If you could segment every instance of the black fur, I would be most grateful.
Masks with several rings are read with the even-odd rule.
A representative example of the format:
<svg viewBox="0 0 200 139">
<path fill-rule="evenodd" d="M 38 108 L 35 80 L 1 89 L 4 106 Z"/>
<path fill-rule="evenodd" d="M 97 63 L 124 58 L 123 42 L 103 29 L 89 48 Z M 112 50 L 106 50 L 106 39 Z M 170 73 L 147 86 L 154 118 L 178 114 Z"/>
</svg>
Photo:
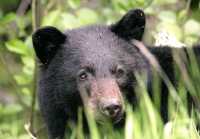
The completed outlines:
<svg viewBox="0 0 200 139">
<path fill-rule="evenodd" d="M 111 30 L 119 36 L 127 40 L 129 40 L 133 39 L 133 38 L 137 40 L 141 40 L 144 32 L 145 26 L 145 15 L 143 11 L 139 9 L 135 9 L 131 10 L 117 23 L 112 26 L 111 25 Z"/>
<path fill-rule="evenodd" d="M 46 28 L 39 29 L 34 33 L 32 37 L 33 41 L 34 49 L 35 47 L 36 54 L 40 60 L 43 64 L 48 64 L 53 57 L 56 52 L 56 51 L 59 47 L 59 46 L 65 42 L 66 36 L 57 29 L 54 27 L 44 27 Z"/>
</svg>

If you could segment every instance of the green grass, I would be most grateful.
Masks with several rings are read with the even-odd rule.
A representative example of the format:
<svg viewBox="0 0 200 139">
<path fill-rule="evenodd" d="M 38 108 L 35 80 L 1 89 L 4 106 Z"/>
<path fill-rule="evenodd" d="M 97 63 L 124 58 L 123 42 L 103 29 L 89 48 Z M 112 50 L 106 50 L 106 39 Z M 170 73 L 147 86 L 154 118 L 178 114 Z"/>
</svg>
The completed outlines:
<svg viewBox="0 0 200 139">
<path fill-rule="evenodd" d="M 195 56 L 191 50 L 188 50 L 189 56 L 186 60 L 185 54 L 181 53 L 180 55 L 176 53 L 174 54 L 176 74 L 176 80 L 178 81 L 176 89 L 170 85 L 168 86 L 170 91 L 169 100 L 169 121 L 164 124 L 160 115 L 159 108 L 160 110 L 160 82 L 159 75 L 156 74 L 154 77 L 154 85 L 153 83 L 154 96 L 153 100 L 149 97 L 144 81 L 137 75 L 138 85 L 135 92 L 138 92 L 140 100 L 138 107 L 133 110 L 130 104 L 126 104 L 126 115 L 127 113 L 125 128 L 119 131 L 114 130 L 110 124 L 106 124 L 100 127 L 96 124 L 91 114 L 87 114 L 87 119 L 89 123 L 89 129 L 91 134 L 85 136 L 81 127 L 83 126 L 80 119 L 80 112 L 79 115 L 79 121 L 78 125 L 74 125 L 71 129 L 73 134 L 69 135 L 69 133 L 66 138 L 75 139 L 82 139 L 86 138 L 97 139 L 200 139 L 200 134 L 196 127 L 197 123 L 200 123 L 200 115 L 199 111 L 195 108 L 192 109 L 190 114 L 189 114 L 187 105 L 188 99 L 187 93 L 189 92 L 192 97 L 195 101 L 196 106 L 200 104 L 200 92 L 199 94 L 200 86 L 200 73 L 199 69 L 200 69 Z"/>
<path fill-rule="evenodd" d="M 164 124 L 160 115 L 159 109 L 161 108 L 160 101 L 160 75 L 156 74 L 153 76 L 154 82 L 153 86 L 154 94 L 152 100 L 148 95 L 144 80 L 140 76 L 136 76 L 138 81 L 138 85 L 136 88 L 136 92 L 138 92 L 140 100 L 138 106 L 133 110 L 130 104 L 126 104 L 126 112 L 127 116 L 126 118 L 125 127 L 119 130 L 114 130 L 112 126 L 108 121 L 106 124 L 100 126 L 96 124 L 92 114 L 87 113 L 87 119 L 89 123 L 89 128 L 90 134 L 83 134 L 84 127 L 82 121 L 82 110 L 80 109 L 78 113 L 78 124 L 70 123 L 70 121 L 67 125 L 69 128 L 66 134 L 66 139 L 200 139 L 200 134 L 196 128 L 196 124 L 200 122 L 200 113 L 197 109 L 193 108 L 190 115 L 188 112 L 187 103 L 187 92 L 189 92 L 192 97 L 195 101 L 195 106 L 200 106 L 200 92 L 199 94 L 200 86 L 200 75 L 199 66 L 195 56 L 192 51 L 188 51 L 189 55 L 187 60 L 184 55 L 180 58 L 180 56 L 175 53 L 175 66 L 177 85 L 175 91 L 172 85 L 167 87 L 172 87 L 169 97 L 169 121 Z M 0 105 L 0 138 L 9 139 L 26 139 L 30 138 L 24 128 L 28 118 L 27 115 L 19 105 L 9 105 L 5 107 Z M 38 139 L 46 139 L 46 133 L 44 129 L 42 129 Z M 38 129 L 42 127 L 41 120 L 37 124 L 36 122 L 35 128 Z"/>
</svg>

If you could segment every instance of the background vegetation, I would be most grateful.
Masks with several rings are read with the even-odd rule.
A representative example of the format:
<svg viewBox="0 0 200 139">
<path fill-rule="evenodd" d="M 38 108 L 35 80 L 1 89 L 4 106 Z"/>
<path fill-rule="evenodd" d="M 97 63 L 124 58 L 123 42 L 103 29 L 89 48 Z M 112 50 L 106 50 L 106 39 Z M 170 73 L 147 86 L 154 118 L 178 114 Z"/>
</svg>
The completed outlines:
<svg viewBox="0 0 200 139">
<path fill-rule="evenodd" d="M 31 35 L 34 30 L 39 26 L 45 26 L 50 25 L 58 27 L 62 30 L 69 29 L 95 23 L 102 24 L 110 24 L 116 21 L 131 8 L 143 8 L 147 16 L 147 25 L 144 39 L 144 43 L 148 45 L 170 45 L 178 47 L 184 45 L 189 46 L 200 43 L 200 4 L 199 0 L 109 0 L 40 0 L 39 11 L 34 5 L 35 0 L 1 0 L 0 3 L 0 138 L 5 139 L 25 139 L 33 137 L 34 134 L 39 138 L 45 138 L 45 132 L 43 123 L 40 115 L 35 97 L 36 92 L 35 87 L 36 68 L 35 57 L 32 46 Z M 163 126 L 156 108 L 159 107 L 159 99 L 156 103 L 158 105 L 152 104 L 145 91 L 142 81 L 140 83 L 140 88 L 144 93 L 140 107 L 134 113 L 128 106 L 127 111 L 128 115 L 126 127 L 124 132 L 115 132 L 109 128 L 106 132 L 110 131 L 107 135 L 102 137 L 95 124 L 91 124 L 92 134 L 92 138 L 104 138 L 108 139 L 112 138 L 141 139 L 158 139 L 162 138 L 179 139 L 187 139 L 189 138 L 196 139 L 200 138 L 194 125 L 195 121 L 200 119 L 199 113 L 194 110 L 193 115 L 189 116 L 186 110 L 186 90 L 190 90 L 197 99 L 200 100 L 199 87 L 200 77 L 198 66 L 194 65 L 189 69 L 191 76 L 191 85 L 185 85 L 180 75 L 180 86 L 178 92 L 181 96 L 171 97 L 170 102 L 170 115 L 171 121 Z M 80 125 L 77 127 L 72 125 L 72 132 L 68 134 L 70 138 L 82 138 Z M 177 98 L 181 99 L 181 103 L 177 103 Z M 191 56 L 192 63 L 195 63 L 193 57 Z M 181 71 L 176 73 L 178 77 Z M 159 91 L 159 86 L 156 90 Z"/>
</svg>

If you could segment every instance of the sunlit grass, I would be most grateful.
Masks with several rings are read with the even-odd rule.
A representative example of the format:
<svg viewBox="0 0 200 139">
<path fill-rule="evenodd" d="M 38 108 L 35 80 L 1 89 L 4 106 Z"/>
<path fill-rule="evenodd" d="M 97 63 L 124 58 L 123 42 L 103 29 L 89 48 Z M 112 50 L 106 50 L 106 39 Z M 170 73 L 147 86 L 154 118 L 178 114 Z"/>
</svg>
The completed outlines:
<svg viewBox="0 0 200 139">
<path fill-rule="evenodd" d="M 200 134 L 197 130 L 196 125 L 200 123 L 200 113 L 198 109 L 200 106 L 200 92 L 199 94 L 200 86 L 200 74 L 198 62 L 196 59 L 196 57 L 192 51 L 188 50 L 187 59 L 184 54 L 179 55 L 176 51 L 174 57 L 176 65 L 174 65 L 175 69 L 175 75 L 177 83 L 176 89 L 174 93 L 169 93 L 169 103 L 168 107 L 169 115 L 169 120 L 167 123 L 163 123 L 160 113 L 161 101 L 160 97 L 161 91 L 161 85 L 160 81 L 162 77 L 160 77 L 155 70 L 155 74 L 153 77 L 154 82 L 153 85 L 153 98 L 150 98 L 148 94 L 144 78 L 136 74 L 138 85 L 135 90 L 137 93 L 139 100 L 138 106 L 133 109 L 131 104 L 126 103 L 125 110 L 126 108 L 126 116 L 124 128 L 118 129 L 114 129 L 111 123 L 107 122 L 102 125 L 96 123 L 93 116 L 90 112 L 86 112 L 86 119 L 88 123 L 89 133 L 85 133 L 85 127 L 83 121 L 84 118 L 82 114 L 84 110 L 79 109 L 78 114 L 78 122 L 77 124 L 70 122 L 67 123 L 66 139 L 200 139 Z M 0 121 L 0 138 L 10 139 L 17 138 L 22 139 L 26 139 L 30 137 L 22 126 L 27 122 L 23 120 L 25 119 L 20 113 L 23 111 L 19 105 L 5 107 L 0 105 L 0 112 L 1 116 Z M 189 113 L 188 106 L 188 92 L 194 101 L 195 105 Z M 48 137 L 40 137 L 39 135 L 38 139 L 45 139 Z M 43 129 L 41 132 L 45 131 Z M 172 94 L 175 93 L 176 95 Z"/>
<path fill-rule="evenodd" d="M 124 128 L 118 131 L 118 130 L 112 128 L 111 124 L 106 124 L 102 126 L 98 126 L 95 121 L 93 116 L 91 114 L 87 114 L 87 120 L 89 124 L 89 130 L 90 134 L 84 134 L 83 130 L 79 130 L 83 127 L 80 118 L 77 127 L 71 130 L 76 130 L 76 135 L 73 136 L 74 138 L 81 139 L 89 138 L 94 139 L 200 139 L 200 134 L 197 130 L 196 126 L 200 121 L 200 115 L 198 110 L 194 106 L 189 113 L 188 106 L 188 94 L 189 92 L 197 105 L 200 103 L 198 100 L 200 100 L 199 86 L 200 78 L 199 66 L 195 56 L 192 51 L 187 51 L 189 55 L 186 61 L 181 60 L 187 58 L 182 55 L 176 54 L 173 56 L 176 58 L 174 66 L 176 70 L 176 81 L 178 81 L 177 86 L 175 91 L 176 95 L 172 96 L 174 94 L 169 94 L 169 120 L 167 123 L 163 123 L 161 116 L 159 111 L 161 106 L 160 99 L 160 79 L 156 74 L 154 78 L 155 81 L 153 85 L 154 94 L 152 99 L 149 96 L 145 85 L 145 81 L 141 77 L 137 76 L 138 85 L 135 92 L 139 92 L 139 97 L 140 101 L 137 107 L 133 109 L 131 104 L 126 103 L 126 120 Z M 79 111 L 79 117 L 81 115 Z M 177 95 L 178 99 L 176 97 Z"/>
</svg>

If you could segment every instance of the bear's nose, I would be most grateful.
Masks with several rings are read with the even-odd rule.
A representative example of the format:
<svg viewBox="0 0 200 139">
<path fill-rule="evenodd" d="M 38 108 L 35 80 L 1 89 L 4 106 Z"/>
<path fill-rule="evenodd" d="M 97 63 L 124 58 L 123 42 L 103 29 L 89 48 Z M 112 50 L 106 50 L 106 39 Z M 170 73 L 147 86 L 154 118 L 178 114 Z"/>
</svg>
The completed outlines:
<svg viewBox="0 0 200 139">
<path fill-rule="evenodd" d="M 116 119 L 114 118 L 118 117 L 118 114 L 119 116 L 122 110 L 122 106 L 119 104 L 110 104 L 108 105 L 104 105 L 103 109 L 103 113 L 107 116 Z"/>
</svg>

